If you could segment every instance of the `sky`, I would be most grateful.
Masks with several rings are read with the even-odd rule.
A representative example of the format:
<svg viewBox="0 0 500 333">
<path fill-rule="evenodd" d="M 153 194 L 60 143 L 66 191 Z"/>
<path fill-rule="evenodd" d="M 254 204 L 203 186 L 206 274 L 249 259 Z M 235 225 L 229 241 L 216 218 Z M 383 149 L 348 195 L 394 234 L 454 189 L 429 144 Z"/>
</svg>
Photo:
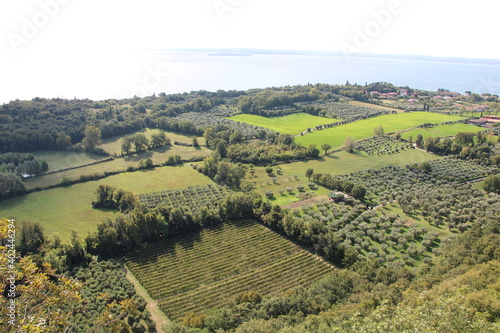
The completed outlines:
<svg viewBox="0 0 500 333">
<path fill-rule="evenodd" d="M 62 84 L 80 79 L 82 85 L 96 84 L 96 70 L 114 77 L 122 77 L 124 68 L 142 61 L 134 50 L 176 48 L 251 48 L 285 50 L 313 50 L 391 54 L 403 54 L 500 59 L 500 48 L 496 42 L 497 19 L 500 3 L 492 0 L 478 0 L 471 2 L 440 0 L 355 0 L 351 1 L 323 0 L 296 1 L 292 0 L 138 0 L 1 0 L 0 5 L 0 76 L 0 103 L 10 98 L 25 97 L 22 91 L 49 91 L 52 83 Z"/>
</svg>

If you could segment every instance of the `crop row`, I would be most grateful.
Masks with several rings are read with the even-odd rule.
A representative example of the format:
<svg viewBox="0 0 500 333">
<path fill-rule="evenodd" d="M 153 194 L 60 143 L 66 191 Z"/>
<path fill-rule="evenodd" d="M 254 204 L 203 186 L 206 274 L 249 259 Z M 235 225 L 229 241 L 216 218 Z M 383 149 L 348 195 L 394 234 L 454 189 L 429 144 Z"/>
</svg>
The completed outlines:
<svg viewBox="0 0 500 333">
<path fill-rule="evenodd" d="M 410 147 L 409 143 L 402 141 L 386 136 L 376 136 L 371 138 L 357 142 L 355 143 L 354 148 L 356 150 L 365 151 L 369 155 L 380 155 L 397 153 Z"/>
<path fill-rule="evenodd" d="M 151 293 L 153 297 L 165 296 L 167 294 L 179 292 L 179 289 L 184 289 L 188 286 L 184 280 L 188 280 L 190 285 L 209 282 L 213 279 L 218 279 L 236 271 L 240 271 L 261 265 L 263 261 L 278 259 L 291 251 L 297 251 L 297 248 L 287 248 L 287 240 L 277 241 L 273 233 L 261 228 L 258 224 L 254 231 L 247 230 L 243 233 L 232 233 L 228 231 L 222 235 L 217 235 L 218 238 L 223 239 L 225 243 L 214 244 L 214 239 L 202 240 L 203 247 L 194 245 L 189 251 L 175 250 L 166 255 L 159 256 L 157 260 L 151 260 L 149 254 L 145 254 L 139 262 L 130 260 L 126 262 L 131 269 L 141 268 L 136 277 L 145 279 L 145 286 Z M 249 251 L 248 247 L 253 248 L 260 245 L 268 253 L 266 258 L 261 257 L 261 251 Z M 170 280 L 167 287 L 163 282 L 164 280 Z M 203 264 L 191 265 L 194 263 L 203 262 Z M 241 247 L 242 242 L 246 243 L 245 247 Z M 226 265 L 229 261 L 233 265 Z"/>
<path fill-rule="evenodd" d="M 187 206 L 194 210 L 198 209 L 203 206 L 214 208 L 218 207 L 219 202 L 227 196 L 229 192 L 221 186 L 209 184 L 205 186 L 198 185 L 196 186 L 190 186 L 183 189 L 172 189 L 151 193 L 139 195 L 139 200 L 144 204 L 152 208 L 160 205 L 176 207 Z"/>
<path fill-rule="evenodd" d="M 243 271 L 257 267 L 267 260 L 278 260 L 285 256 L 287 252 L 283 252 L 281 245 L 273 244 L 273 239 L 270 238 L 262 241 L 259 245 L 266 248 L 269 252 L 264 259 L 260 252 L 256 251 L 248 253 L 240 250 L 241 243 L 235 245 L 227 248 L 225 252 L 218 252 L 210 253 L 205 256 L 201 255 L 196 257 L 177 260 L 171 265 L 156 266 L 154 265 L 146 269 L 141 277 L 147 279 L 145 286 L 151 293 L 153 297 L 164 297 L 168 295 L 177 293 L 185 289 L 215 280 Z M 191 265 L 194 262 L 203 262 L 203 264 Z M 248 244 L 251 246 L 258 242 L 255 241 Z M 169 280 L 168 286 L 163 282 Z"/>
<path fill-rule="evenodd" d="M 188 312 L 194 310 L 198 312 L 217 305 L 223 305 L 237 294 L 244 291 L 254 290 L 263 294 L 277 294 L 296 287 L 303 287 L 320 278 L 332 270 L 331 266 L 321 261 L 270 230 L 252 221 L 246 220 L 221 225 L 205 229 L 201 232 L 155 243 L 140 251 L 125 257 L 126 264 L 154 299 L 161 300 L 160 307 L 173 319 L 179 319 Z"/>
<path fill-rule="evenodd" d="M 462 160 L 455 157 L 446 157 L 446 158 L 435 160 L 429 162 L 431 169 L 430 173 L 438 178 L 445 179 L 449 181 L 455 181 L 462 182 L 487 176 L 491 174 L 498 173 L 498 168 L 495 166 L 483 165 L 473 160 Z"/>
<path fill-rule="evenodd" d="M 311 261 L 311 257 L 303 252 L 298 252 L 288 257 L 284 260 L 273 262 L 263 267 L 257 268 L 244 274 L 235 275 L 227 279 L 210 284 L 173 297 L 168 298 L 160 302 L 160 308 L 171 318 L 175 320 L 180 318 L 188 312 L 201 312 L 206 309 L 212 307 L 219 307 L 228 303 L 236 294 L 246 291 L 254 291 L 264 294 L 279 294 L 298 286 L 306 286 L 317 280 L 330 272 L 332 268 L 328 265 L 317 261 Z"/>
</svg>

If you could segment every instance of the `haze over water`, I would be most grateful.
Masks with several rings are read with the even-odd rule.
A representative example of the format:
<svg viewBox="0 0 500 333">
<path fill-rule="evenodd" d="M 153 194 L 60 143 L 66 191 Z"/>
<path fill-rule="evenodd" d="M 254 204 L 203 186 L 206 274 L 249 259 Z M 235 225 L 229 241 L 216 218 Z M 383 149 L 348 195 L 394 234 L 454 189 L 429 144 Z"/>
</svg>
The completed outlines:
<svg viewBox="0 0 500 333">
<path fill-rule="evenodd" d="M 30 99 L 36 97 L 90 98 L 94 100 L 131 97 L 135 95 L 142 97 L 162 92 L 169 93 L 179 93 L 200 90 L 215 91 L 219 89 L 234 90 L 315 83 L 343 84 L 347 82 L 361 84 L 382 81 L 389 82 L 395 85 L 427 90 L 448 89 L 462 94 L 466 91 L 481 93 L 500 94 L 500 61 L 491 60 L 385 56 L 375 55 L 361 55 L 346 57 L 342 55 L 308 54 L 264 51 L 251 54 L 208 50 L 199 51 L 140 51 L 132 57 L 124 56 L 105 57 L 100 64 L 84 64 L 66 73 L 59 79 L 46 84 L 39 82 L 27 82 L 21 91 L 22 95 L 2 96 L 0 102 L 7 102 L 12 99 Z"/>
</svg>

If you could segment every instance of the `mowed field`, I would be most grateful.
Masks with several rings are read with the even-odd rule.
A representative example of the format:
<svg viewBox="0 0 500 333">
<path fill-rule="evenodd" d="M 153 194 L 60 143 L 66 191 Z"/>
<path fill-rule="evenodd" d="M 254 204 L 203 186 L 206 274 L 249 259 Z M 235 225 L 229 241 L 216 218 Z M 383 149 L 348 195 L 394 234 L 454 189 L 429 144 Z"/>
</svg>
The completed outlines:
<svg viewBox="0 0 500 333">
<path fill-rule="evenodd" d="M 107 217 L 112 217 L 116 212 L 107 210 L 93 209 L 90 204 L 94 200 L 95 190 L 99 184 L 108 184 L 137 194 L 153 192 L 168 189 L 178 189 L 193 185 L 199 185 L 214 184 L 210 179 L 186 165 L 180 166 L 159 168 L 115 175 L 97 181 L 93 181 L 36 192 L 6 200 L 0 203 L 0 210 L 5 218 L 13 218 L 18 221 L 25 220 L 38 221 L 43 227 L 46 235 L 58 232 L 63 239 L 68 239 L 70 230 L 75 228 L 83 238 L 90 231 L 94 231 L 97 224 Z"/>
<path fill-rule="evenodd" d="M 485 129 L 485 128 L 467 124 L 453 124 L 449 125 L 442 125 L 424 129 L 417 129 L 403 133 L 402 132 L 402 137 L 409 141 L 410 135 L 414 141 L 420 133 L 424 138 L 429 137 L 437 137 L 454 136 L 460 132 L 471 132 L 476 133 Z"/>
<path fill-rule="evenodd" d="M 411 128 L 426 123 L 440 123 L 463 119 L 462 117 L 458 116 L 424 112 L 413 112 L 409 113 L 404 113 L 385 115 L 373 118 L 362 120 L 328 129 L 317 131 L 301 136 L 296 137 L 296 141 L 304 146 L 308 146 L 314 144 L 319 147 L 326 142 L 335 148 L 341 147 L 344 143 L 347 137 L 351 137 L 357 140 L 370 137 L 374 135 L 374 128 L 378 126 L 382 126 L 385 132 L 388 133 Z"/>
<path fill-rule="evenodd" d="M 200 314 L 207 310 L 225 305 L 241 292 L 254 291 L 264 295 L 278 295 L 297 287 L 305 287 L 333 271 L 333 267 L 282 237 L 254 221 L 246 220 L 228 223 L 205 229 L 201 232 L 193 233 L 155 243 L 136 253 L 126 256 L 125 264 L 146 289 L 151 297 L 158 301 L 160 309 L 172 320 L 181 320 L 187 313 L 194 312 Z"/>
<path fill-rule="evenodd" d="M 308 129 L 317 126 L 337 122 L 339 119 L 315 116 L 305 113 L 296 113 L 278 117 L 264 117 L 255 115 L 243 114 L 236 115 L 228 118 L 235 121 L 243 122 L 270 129 L 283 134 L 298 134 Z"/>
<path fill-rule="evenodd" d="M 38 151 L 31 153 L 34 155 L 41 158 L 45 159 L 47 162 L 49 167 L 47 172 L 51 172 L 60 170 L 89 164 L 94 163 L 107 158 L 107 157 L 89 153 L 82 152 L 78 152 L 56 151 L 48 150 L 46 151 Z"/>
<path fill-rule="evenodd" d="M 140 133 L 144 134 L 148 140 L 150 139 L 153 134 L 157 133 L 164 132 L 167 137 L 171 140 L 172 144 L 176 141 L 187 144 L 192 144 L 192 137 L 184 135 L 158 129 L 148 129 L 150 128 L 139 131 L 125 135 L 126 136 L 130 136 L 135 134 Z M 121 154 L 121 146 L 124 136 L 117 136 L 112 138 L 104 139 L 102 144 L 99 146 L 107 152 L 113 154 Z M 206 144 L 204 137 L 197 137 L 198 142 L 201 146 Z"/>
<path fill-rule="evenodd" d="M 116 158 L 111 161 L 101 163 L 82 167 L 80 168 L 63 171 L 56 173 L 27 179 L 25 183 L 28 189 L 33 189 L 39 187 L 44 187 L 61 183 L 64 178 L 72 179 L 77 179 L 82 175 L 87 175 L 95 173 L 102 173 L 108 171 L 124 171 L 130 166 L 137 167 L 142 159 L 151 158 L 155 164 L 161 164 L 165 162 L 169 156 L 179 155 L 184 159 L 209 156 L 211 152 L 206 148 L 202 147 L 198 148 L 174 145 L 169 147 L 159 147 L 154 150 L 146 151 L 126 156 L 122 158 Z M 59 160 L 54 160 L 53 165 L 58 165 Z"/>
</svg>

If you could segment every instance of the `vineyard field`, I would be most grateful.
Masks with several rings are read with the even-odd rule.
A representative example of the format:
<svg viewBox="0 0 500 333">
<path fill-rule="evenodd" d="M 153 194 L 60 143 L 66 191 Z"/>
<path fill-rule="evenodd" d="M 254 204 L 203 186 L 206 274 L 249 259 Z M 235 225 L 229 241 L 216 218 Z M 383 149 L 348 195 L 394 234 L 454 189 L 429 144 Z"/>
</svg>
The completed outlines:
<svg viewBox="0 0 500 333">
<path fill-rule="evenodd" d="M 224 306 L 240 292 L 253 291 L 266 295 L 278 295 L 294 288 L 307 286 L 331 272 L 335 268 L 261 225 L 251 220 L 245 220 L 225 224 L 205 229 L 201 232 L 184 235 L 168 240 L 155 243 L 140 251 L 127 256 L 125 260 L 127 266 L 154 299 L 158 301 L 160 307 L 171 320 L 180 320 L 189 312 L 202 313 L 207 309 Z"/>
</svg>

